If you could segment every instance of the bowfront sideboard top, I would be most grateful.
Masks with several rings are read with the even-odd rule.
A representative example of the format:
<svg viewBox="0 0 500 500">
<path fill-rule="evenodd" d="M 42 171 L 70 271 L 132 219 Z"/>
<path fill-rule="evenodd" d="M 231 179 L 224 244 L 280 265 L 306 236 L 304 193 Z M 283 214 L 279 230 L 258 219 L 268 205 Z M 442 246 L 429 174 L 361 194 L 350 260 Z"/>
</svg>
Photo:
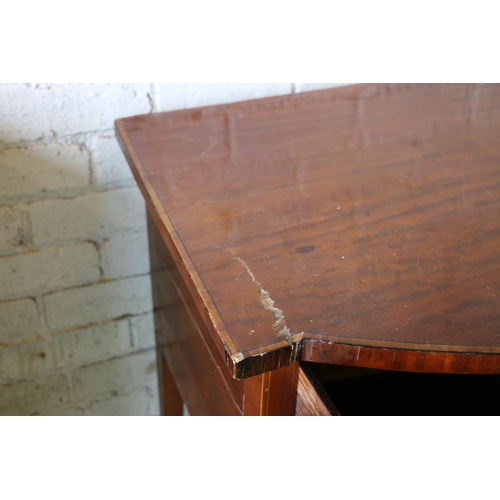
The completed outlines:
<svg viewBox="0 0 500 500">
<path fill-rule="evenodd" d="M 234 378 L 246 378 L 292 364 L 297 360 L 393 370 L 451 373 L 500 373 L 500 85 L 417 85 L 355 85 L 308 93 L 120 119 L 116 123 L 117 135 L 154 220 L 218 351 Z"/>
</svg>

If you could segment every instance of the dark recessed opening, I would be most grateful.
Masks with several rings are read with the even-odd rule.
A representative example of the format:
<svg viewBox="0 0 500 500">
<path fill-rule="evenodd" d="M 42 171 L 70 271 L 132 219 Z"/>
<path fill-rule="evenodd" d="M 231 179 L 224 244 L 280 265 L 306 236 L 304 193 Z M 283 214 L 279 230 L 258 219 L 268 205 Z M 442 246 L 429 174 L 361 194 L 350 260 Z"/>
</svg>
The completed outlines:
<svg viewBox="0 0 500 500">
<path fill-rule="evenodd" d="M 500 375 L 459 375 L 416 373 L 364 369 L 312 363 L 307 363 L 339 411 L 343 415 L 430 415 L 434 416 L 463 415 L 500 415 Z"/>
</svg>

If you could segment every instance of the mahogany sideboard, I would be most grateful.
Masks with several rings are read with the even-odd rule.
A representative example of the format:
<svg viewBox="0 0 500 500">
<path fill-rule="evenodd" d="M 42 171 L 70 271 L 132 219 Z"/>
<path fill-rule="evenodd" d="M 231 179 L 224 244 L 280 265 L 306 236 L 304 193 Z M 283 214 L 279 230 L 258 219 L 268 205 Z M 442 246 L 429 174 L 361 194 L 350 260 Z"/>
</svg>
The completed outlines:
<svg viewBox="0 0 500 500">
<path fill-rule="evenodd" d="M 451 414 L 464 412 L 498 414 L 500 354 L 500 85 L 376 85 L 347 86 L 307 93 L 120 119 L 115 124 L 119 141 L 147 205 L 157 350 L 163 415 L 180 415 L 185 402 L 191 415 Z"/>
</svg>

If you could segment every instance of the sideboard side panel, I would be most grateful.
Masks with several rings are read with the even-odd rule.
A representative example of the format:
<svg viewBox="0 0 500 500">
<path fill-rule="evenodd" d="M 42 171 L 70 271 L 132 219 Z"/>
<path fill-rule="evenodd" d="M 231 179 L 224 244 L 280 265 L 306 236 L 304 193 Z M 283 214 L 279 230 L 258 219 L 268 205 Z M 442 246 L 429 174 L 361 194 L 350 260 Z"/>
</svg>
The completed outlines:
<svg viewBox="0 0 500 500">
<path fill-rule="evenodd" d="M 215 345 L 209 345 L 210 335 L 202 330 L 206 327 L 185 287 L 177 269 L 152 219 L 148 213 L 148 226 L 153 296 L 156 343 L 159 354 L 160 368 L 159 378 L 163 409 L 167 408 L 169 403 L 165 400 L 172 391 L 163 382 L 161 360 L 165 359 L 178 390 L 191 415 L 241 415 L 243 406 L 243 382 L 232 379 Z"/>
</svg>

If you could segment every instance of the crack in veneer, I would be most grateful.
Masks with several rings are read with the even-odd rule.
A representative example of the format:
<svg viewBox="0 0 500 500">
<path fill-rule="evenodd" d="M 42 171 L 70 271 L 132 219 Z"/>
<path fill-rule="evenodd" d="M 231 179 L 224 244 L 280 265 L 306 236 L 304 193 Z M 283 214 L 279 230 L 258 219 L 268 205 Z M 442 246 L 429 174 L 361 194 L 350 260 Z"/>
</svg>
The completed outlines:
<svg viewBox="0 0 500 500">
<path fill-rule="evenodd" d="M 234 257 L 234 259 L 240 262 L 246 269 L 253 283 L 259 287 L 259 296 L 261 307 L 271 312 L 273 316 L 274 322 L 272 326 L 278 335 L 282 335 L 289 344 L 293 346 L 289 328 L 286 326 L 285 317 L 280 309 L 274 306 L 275 302 L 270 296 L 263 286 L 256 278 L 244 260 L 239 257 Z"/>
</svg>

